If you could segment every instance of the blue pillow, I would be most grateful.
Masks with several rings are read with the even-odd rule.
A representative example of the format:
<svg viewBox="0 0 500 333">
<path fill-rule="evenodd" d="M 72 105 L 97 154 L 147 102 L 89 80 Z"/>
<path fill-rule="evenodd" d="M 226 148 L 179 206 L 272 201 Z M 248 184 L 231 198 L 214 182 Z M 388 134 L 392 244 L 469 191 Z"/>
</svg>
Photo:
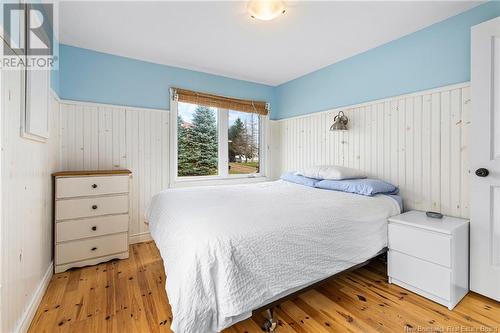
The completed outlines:
<svg viewBox="0 0 500 333">
<path fill-rule="evenodd" d="M 316 183 L 315 187 L 323 189 L 340 191 L 359 194 L 368 196 L 372 196 L 378 194 L 397 194 L 399 191 L 397 187 L 389 183 L 376 179 L 372 179 L 366 178 L 368 179 L 333 180 L 322 180 Z"/>
<path fill-rule="evenodd" d="M 282 174 L 280 178 L 283 180 L 294 183 L 311 187 L 315 187 L 315 184 L 320 181 L 317 179 L 307 177 L 299 175 L 297 175 L 293 172 L 287 172 Z"/>
</svg>

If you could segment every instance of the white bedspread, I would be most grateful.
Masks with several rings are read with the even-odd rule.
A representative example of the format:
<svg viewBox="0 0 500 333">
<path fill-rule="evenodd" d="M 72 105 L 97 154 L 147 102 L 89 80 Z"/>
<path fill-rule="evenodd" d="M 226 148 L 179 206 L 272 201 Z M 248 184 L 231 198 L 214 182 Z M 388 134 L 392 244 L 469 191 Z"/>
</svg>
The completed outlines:
<svg viewBox="0 0 500 333">
<path fill-rule="evenodd" d="M 167 276 L 166 288 L 173 315 L 172 330 L 177 333 L 199 333 L 218 332 L 238 321 L 248 318 L 252 310 L 289 291 L 315 282 L 367 260 L 387 245 L 387 218 L 400 212 L 395 199 L 382 195 L 371 197 L 313 188 L 286 182 L 279 181 L 244 185 L 171 189 L 161 192 L 154 197 L 147 213 L 151 234 L 161 252 Z"/>
</svg>

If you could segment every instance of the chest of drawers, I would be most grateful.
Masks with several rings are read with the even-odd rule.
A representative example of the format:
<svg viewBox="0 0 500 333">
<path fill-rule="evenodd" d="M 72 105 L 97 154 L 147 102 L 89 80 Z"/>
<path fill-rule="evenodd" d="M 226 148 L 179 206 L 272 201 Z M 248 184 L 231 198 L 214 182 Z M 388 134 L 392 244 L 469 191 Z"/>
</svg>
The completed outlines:
<svg viewBox="0 0 500 333">
<path fill-rule="evenodd" d="M 113 259 L 121 259 L 128 258 L 129 202 L 129 187 L 131 172 L 127 170 L 119 170 L 103 171 L 94 171 L 60 172 L 54 174 L 55 194 L 54 214 L 55 218 L 55 272 L 59 273 L 73 267 L 80 267 L 95 264 Z"/>
</svg>

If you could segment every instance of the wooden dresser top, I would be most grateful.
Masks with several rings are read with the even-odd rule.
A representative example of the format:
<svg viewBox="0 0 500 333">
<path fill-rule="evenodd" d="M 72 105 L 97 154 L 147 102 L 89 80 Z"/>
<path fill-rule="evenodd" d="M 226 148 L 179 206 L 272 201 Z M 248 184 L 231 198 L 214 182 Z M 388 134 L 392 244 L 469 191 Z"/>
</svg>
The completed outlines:
<svg viewBox="0 0 500 333">
<path fill-rule="evenodd" d="M 66 171 L 56 172 L 51 175 L 54 177 L 67 177 L 88 176 L 96 176 L 119 175 L 127 175 L 132 173 L 130 170 L 126 169 L 118 169 L 116 170 L 97 170 L 75 171 Z"/>
</svg>

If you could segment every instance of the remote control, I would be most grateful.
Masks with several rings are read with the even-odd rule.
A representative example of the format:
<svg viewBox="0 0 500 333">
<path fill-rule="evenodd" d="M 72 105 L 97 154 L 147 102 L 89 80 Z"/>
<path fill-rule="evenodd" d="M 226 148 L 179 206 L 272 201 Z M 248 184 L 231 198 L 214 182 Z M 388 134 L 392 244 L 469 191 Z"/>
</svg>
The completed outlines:
<svg viewBox="0 0 500 333">
<path fill-rule="evenodd" d="M 426 213 L 427 217 L 432 218 L 441 219 L 443 216 L 443 214 L 437 212 L 427 211 Z"/>
</svg>

